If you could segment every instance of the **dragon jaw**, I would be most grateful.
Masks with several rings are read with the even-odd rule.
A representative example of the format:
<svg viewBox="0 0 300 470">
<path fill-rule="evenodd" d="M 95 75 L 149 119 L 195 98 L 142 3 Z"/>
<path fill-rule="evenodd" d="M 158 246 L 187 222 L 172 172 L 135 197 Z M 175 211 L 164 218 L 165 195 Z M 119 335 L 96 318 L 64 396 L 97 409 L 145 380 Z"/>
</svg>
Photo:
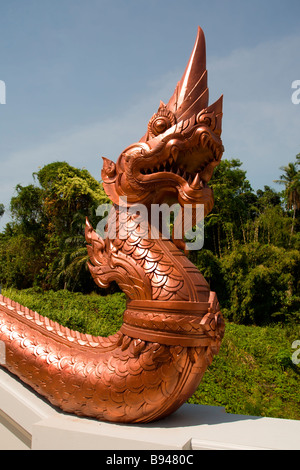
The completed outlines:
<svg viewBox="0 0 300 470">
<path fill-rule="evenodd" d="M 146 134 L 136 143 L 125 149 L 120 156 L 116 164 L 105 158 L 102 173 L 104 189 L 113 202 L 118 203 L 119 196 L 126 196 L 129 204 L 140 203 L 167 201 L 172 202 L 178 200 L 179 204 L 192 203 L 200 203 L 205 199 L 212 198 L 212 191 L 206 186 L 213 173 L 215 167 L 219 164 L 224 150 L 221 138 L 222 106 L 223 96 L 212 105 L 208 106 L 208 97 L 205 40 L 203 30 L 199 27 L 195 45 L 182 79 L 177 85 L 175 90 L 167 105 L 161 102 L 157 112 L 152 117 L 149 122 Z M 209 206 L 206 211 L 210 210 Z"/>
</svg>

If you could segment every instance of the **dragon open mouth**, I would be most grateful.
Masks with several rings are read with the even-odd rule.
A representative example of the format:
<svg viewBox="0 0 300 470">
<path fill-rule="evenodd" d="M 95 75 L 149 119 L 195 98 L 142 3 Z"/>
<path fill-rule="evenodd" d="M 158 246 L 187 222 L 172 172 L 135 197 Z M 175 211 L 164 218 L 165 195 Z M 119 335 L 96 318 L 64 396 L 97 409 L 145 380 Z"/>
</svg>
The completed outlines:
<svg viewBox="0 0 300 470">
<path fill-rule="evenodd" d="M 188 185 L 194 189 L 200 189 L 204 187 L 209 179 L 207 176 L 219 162 L 223 152 L 223 146 L 213 138 L 206 132 L 201 132 L 197 145 L 188 145 L 181 142 L 172 145 L 168 152 L 170 155 L 162 161 L 150 162 L 147 168 L 145 160 L 143 168 L 139 170 L 141 175 L 145 176 L 144 181 L 151 181 L 153 176 L 160 174 L 163 179 L 165 173 L 168 173 L 168 176 L 182 184 L 188 183 Z"/>
<path fill-rule="evenodd" d="M 183 166 L 178 166 L 171 156 L 167 161 L 161 163 L 159 167 L 150 168 L 146 169 L 141 169 L 141 174 L 146 176 L 147 175 L 151 175 L 159 173 L 172 173 L 182 179 L 190 185 L 197 180 L 201 180 L 201 168 L 199 172 L 190 172 Z M 202 181 L 199 182 L 202 183 Z"/>
</svg>

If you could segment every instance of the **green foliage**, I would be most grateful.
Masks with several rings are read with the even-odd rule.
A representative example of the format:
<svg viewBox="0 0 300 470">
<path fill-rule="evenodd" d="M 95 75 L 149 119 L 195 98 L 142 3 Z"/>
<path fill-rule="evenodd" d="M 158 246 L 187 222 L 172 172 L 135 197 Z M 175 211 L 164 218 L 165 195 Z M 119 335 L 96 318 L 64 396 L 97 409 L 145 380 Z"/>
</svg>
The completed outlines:
<svg viewBox="0 0 300 470">
<path fill-rule="evenodd" d="M 294 232 L 296 221 L 296 215 L 300 208 L 300 173 L 299 169 L 300 161 L 300 153 L 296 157 L 296 163 L 290 163 L 286 166 L 280 168 L 284 173 L 280 176 L 280 180 L 277 180 L 278 183 L 285 185 L 284 195 L 287 208 L 293 210 L 293 215 L 291 229 L 291 236 Z"/>
<path fill-rule="evenodd" d="M 205 279 L 209 284 L 211 290 L 217 292 L 219 301 L 225 306 L 229 296 L 229 292 L 226 283 L 223 271 L 222 263 L 222 259 L 213 254 L 211 250 L 203 249 L 198 252 L 191 252 L 189 257 L 203 275 Z"/>
<path fill-rule="evenodd" d="M 95 208 L 102 203 L 107 202 L 107 198 L 102 187 L 89 173 L 86 169 L 79 169 L 72 167 L 65 162 L 56 162 L 45 166 L 37 173 L 34 174 L 41 186 L 44 194 L 43 201 L 43 209 L 48 221 L 48 228 L 49 233 L 54 233 L 60 236 L 69 235 L 72 233 L 78 233 L 81 229 L 79 221 L 81 215 L 81 223 L 88 217 L 95 218 Z"/>
<path fill-rule="evenodd" d="M 217 168 L 211 180 L 211 185 L 214 191 L 215 203 L 213 210 L 206 219 L 205 227 L 206 241 L 205 246 L 220 257 L 233 250 L 241 243 L 245 244 L 255 242 L 270 244 L 271 243 L 277 246 L 291 246 L 296 243 L 295 229 L 296 225 L 295 212 L 292 218 L 289 212 L 283 209 L 285 194 L 277 192 L 268 186 L 254 193 L 246 177 L 246 173 L 240 169 L 242 163 L 238 160 L 224 161 Z"/>
<path fill-rule="evenodd" d="M 0 285 L 6 284 L 20 289 L 32 286 L 36 279 L 39 275 L 40 271 L 43 267 L 43 259 L 35 243 L 35 239 L 30 236 L 26 236 L 20 232 L 11 237 L 0 237 Z"/>
<path fill-rule="evenodd" d="M 262 211 L 258 214 L 254 224 L 255 226 L 253 231 L 252 229 L 253 236 L 249 235 L 249 241 L 258 242 L 258 241 L 263 244 L 272 244 L 276 246 L 287 247 L 289 246 L 291 237 L 290 233 L 291 227 L 291 222 L 289 217 L 285 216 L 284 212 L 281 206 L 279 205 L 272 206 L 266 205 Z"/>
<path fill-rule="evenodd" d="M 222 161 L 211 180 L 215 198 L 215 207 L 205 220 L 205 249 L 197 253 L 191 253 L 190 258 L 198 267 L 210 284 L 211 289 L 217 292 L 223 311 L 230 320 L 240 323 L 261 325 L 279 321 L 300 322 L 300 289 L 299 278 L 300 262 L 299 203 L 299 184 L 300 174 L 299 169 L 300 157 L 298 154 L 296 162 L 281 169 L 285 172 L 278 181 L 285 183 L 285 191 L 279 193 L 268 186 L 254 193 L 238 160 Z"/>
<path fill-rule="evenodd" d="M 241 239 L 243 235 L 242 231 L 242 227 L 245 221 L 251 217 L 251 207 L 254 196 L 249 182 L 246 178 L 246 172 L 240 169 L 242 164 L 239 160 L 234 159 L 230 161 L 228 160 L 221 161 L 220 165 L 215 170 L 210 185 L 214 192 L 215 203 L 212 212 L 205 218 L 205 230 L 206 242 L 205 246 L 220 256 L 224 251 L 232 249 L 236 241 Z"/>
<path fill-rule="evenodd" d="M 46 292 L 39 288 L 34 288 L 24 289 L 20 291 L 12 288 L 4 289 L 3 294 L 8 297 L 36 312 L 53 320 L 71 329 L 97 336 L 109 336 L 119 330 L 122 324 L 123 313 L 126 306 L 125 294 L 119 292 L 112 294 L 103 295 L 93 292 L 89 294 L 73 293 L 67 290 L 62 290 L 56 291 L 50 290 Z"/>
<path fill-rule="evenodd" d="M 300 254 L 298 250 L 288 250 L 270 245 L 255 244 L 242 245 L 222 259 L 222 269 L 229 294 L 227 305 L 230 319 L 236 322 L 243 323 L 266 324 L 276 320 L 300 321 L 299 309 L 300 305 L 300 290 L 299 286 L 300 272 Z"/>
<path fill-rule="evenodd" d="M 265 327 L 245 326 L 226 322 L 226 330 L 219 354 L 214 359 L 204 376 L 197 390 L 188 402 L 224 406 L 227 412 L 247 415 L 275 417 L 289 419 L 300 419 L 299 379 L 300 371 L 300 366 L 294 365 L 291 358 L 293 351 L 291 347 L 294 340 L 300 337 L 300 327 L 284 327 L 277 325 Z"/>
<path fill-rule="evenodd" d="M 4 215 L 5 209 L 3 204 L 0 204 L 0 218 Z"/>
<path fill-rule="evenodd" d="M 46 289 L 54 289 L 67 288 L 73 290 L 89 291 L 94 288 L 94 283 L 86 267 L 87 255 L 86 243 L 84 236 L 85 220 L 87 216 L 92 223 L 96 224 L 96 208 L 101 204 L 108 201 L 101 184 L 92 177 L 86 169 L 77 169 L 64 162 L 55 162 L 41 168 L 34 176 L 39 185 L 31 184 L 27 186 L 17 185 L 16 194 L 11 200 L 10 208 L 12 216 L 12 222 L 8 224 L 0 237 L 0 283 L 6 285 L 22 288 L 38 285 Z"/>
<path fill-rule="evenodd" d="M 300 250 L 290 250 L 277 246 L 257 243 L 238 244 L 233 251 L 228 252 L 220 258 L 215 255 L 209 250 L 204 249 L 197 253 L 192 253 L 190 257 L 192 261 L 196 265 L 210 285 L 211 290 L 216 291 L 224 314 L 230 320 L 242 324 L 251 324 L 262 325 L 275 322 L 280 322 L 300 323 Z"/>
<path fill-rule="evenodd" d="M 41 188 L 37 187 L 32 184 L 25 187 L 19 184 L 15 188 L 17 195 L 11 199 L 10 207 L 11 213 L 16 222 L 21 224 L 23 229 L 27 230 L 32 231 L 38 226 L 42 219 L 43 213 L 42 208 L 43 192 Z"/>
</svg>

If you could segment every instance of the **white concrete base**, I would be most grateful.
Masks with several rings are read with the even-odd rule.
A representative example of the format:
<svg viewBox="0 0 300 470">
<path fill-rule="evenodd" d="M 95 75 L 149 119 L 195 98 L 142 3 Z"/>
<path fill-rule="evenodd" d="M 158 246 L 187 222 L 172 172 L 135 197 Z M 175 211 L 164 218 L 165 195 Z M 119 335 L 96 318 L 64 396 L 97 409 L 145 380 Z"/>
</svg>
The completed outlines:
<svg viewBox="0 0 300 470">
<path fill-rule="evenodd" d="M 187 404 L 169 417 L 158 422 L 145 425 L 123 425 L 100 422 L 63 413 L 54 408 L 6 371 L 0 367 L 0 450 L 12 449 L 57 450 L 169 450 L 177 451 L 184 450 L 261 450 L 265 449 L 278 450 L 300 450 L 300 421 L 228 414 L 220 407 Z"/>
</svg>

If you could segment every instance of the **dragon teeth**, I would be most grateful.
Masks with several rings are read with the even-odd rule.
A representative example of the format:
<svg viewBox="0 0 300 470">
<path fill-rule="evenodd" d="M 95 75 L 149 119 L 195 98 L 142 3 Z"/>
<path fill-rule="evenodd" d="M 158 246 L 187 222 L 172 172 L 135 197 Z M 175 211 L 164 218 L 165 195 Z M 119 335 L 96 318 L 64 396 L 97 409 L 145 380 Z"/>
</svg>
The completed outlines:
<svg viewBox="0 0 300 470">
<path fill-rule="evenodd" d="M 178 148 L 174 146 L 173 148 L 172 146 L 171 152 L 174 162 L 176 163 L 178 156 L 179 152 Z"/>
<path fill-rule="evenodd" d="M 190 188 L 193 189 L 201 189 L 202 185 L 202 184 L 199 173 L 197 173 L 194 179 L 190 185 Z"/>
</svg>

